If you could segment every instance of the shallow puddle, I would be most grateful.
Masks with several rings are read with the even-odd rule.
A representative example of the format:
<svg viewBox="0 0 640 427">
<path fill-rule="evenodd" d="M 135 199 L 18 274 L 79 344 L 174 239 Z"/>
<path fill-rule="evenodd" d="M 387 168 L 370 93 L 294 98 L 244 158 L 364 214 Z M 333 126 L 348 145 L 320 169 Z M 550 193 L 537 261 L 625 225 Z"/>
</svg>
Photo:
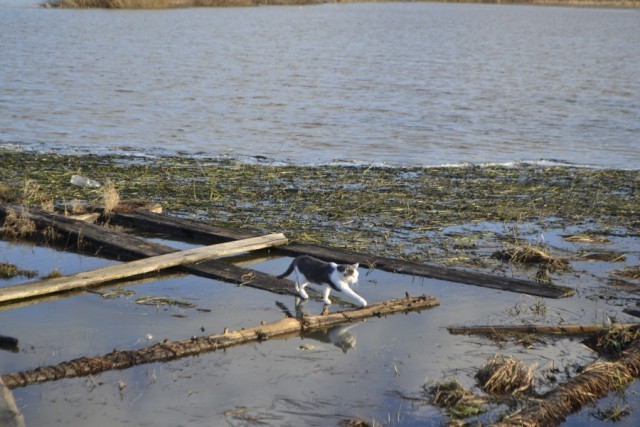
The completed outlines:
<svg viewBox="0 0 640 427">
<path fill-rule="evenodd" d="M 384 425 L 440 425 L 446 421 L 438 409 L 430 405 L 423 386 L 454 375 L 464 386 L 479 394 L 474 377 L 476 370 L 497 353 L 513 355 L 527 365 L 537 363 L 538 392 L 555 386 L 542 378 L 543 373 L 553 368 L 560 383 L 597 357 L 576 339 L 545 337 L 530 348 L 510 341 L 498 343 L 482 336 L 449 335 L 445 326 L 458 325 L 594 322 L 612 309 L 603 302 L 579 295 L 561 300 L 542 299 L 506 292 L 361 268 L 358 292 L 371 303 L 411 295 L 429 294 L 440 299 L 441 306 L 418 313 L 401 314 L 333 328 L 327 331 L 235 347 L 165 363 L 155 363 L 85 378 L 66 379 L 12 390 L 28 426 L 77 425 L 108 426 L 119 425 L 188 426 L 235 425 L 336 425 L 342 420 L 358 417 Z M 192 276 L 173 275 L 153 280 L 142 280 L 116 287 L 100 288 L 100 292 L 50 298 L 44 302 L 0 307 L 0 334 L 14 336 L 20 340 L 19 352 L 0 351 L 0 373 L 7 373 L 53 364 L 83 356 L 101 355 L 116 349 L 134 349 L 167 339 L 177 340 L 258 325 L 261 321 L 272 322 L 284 317 L 282 306 L 295 313 L 295 298 Z M 65 274 L 101 267 L 114 262 L 48 249 L 0 242 L 0 260 L 45 274 L 56 267 Z M 292 258 L 263 255 L 233 259 L 247 267 L 278 275 L 286 269 Z M 191 305 L 148 305 L 135 302 L 142 297 L 163 297 Z M 590 407 L 570 418 L 568 425 L 597 422 Z M 323 303 L 311 300 L 302 307 L 309 314 L 320 314 Z M 480 417 L 485 422 L 496 421 L 502 406 Z M 19 278 L 0 281 L 0 287 L 26 281 Z M 632 404 L 637 406 L 637 394 L 627 393 Z M 337 303 L 332 304 L 331 311 L 345 309 Z M 169 242 L 182 250 L 190 245 Z M 626 420 L 638 420 L 635 414 Z"/>
</svg>

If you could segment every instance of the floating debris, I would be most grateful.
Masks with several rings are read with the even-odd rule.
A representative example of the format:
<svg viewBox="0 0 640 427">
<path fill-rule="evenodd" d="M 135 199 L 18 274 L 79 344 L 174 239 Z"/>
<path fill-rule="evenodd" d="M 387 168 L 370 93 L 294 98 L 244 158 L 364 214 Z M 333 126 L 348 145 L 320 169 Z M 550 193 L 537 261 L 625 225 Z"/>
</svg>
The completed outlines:
<svg viewBox="0 0 640 427">
<path fill-rule="evenodd" d="M 613 328 L 601 331 L 593 336 L 589 337 L 583 341 L 585 345 L 602 355 L 619 355 L 625 350 L 629 348 L 636 340 L 640 339 L 640 328 L 636 327 L 623 327 L 621 328 Z"/>
<path fill-rule="evenodd" d="M 195 308 L 195 304 L 190 303 L 173 299 L 166 297 L 158 297 L 148 296 L 146 297 L 141 297 L 134 301 L 138 304 L 158 306 L 163 305 L 172 305 L 177 306 L 181 308 Z"/>
<path fill-rule="evenodd" d="M 529 389 L 533 384 L 533 373 L 537 367 L 537 363 L 533 364 L 528 368 L 520 361 L 512 357 L 506 358 L 498 354 L 485 363 L 483 367 L 479 369 L 476 375 L 480 385 L 487 393 L 498 395 L 514 395 Z"/>
<path fill-rule="evenodd" d="M 631 266 L 621 270 L 617 270 L 612 273 L 616 275 L 622 277 L 623 277 L 634 280 L 640 280 L 640 266 Z"/>
<path fill-rule="evenodd" d="M 480 414 L 486 411 L 485 405 L 486 399 L 475 396 L 468 390 L 462 386 L 456 378 L 452 378 L 447 380 L 437 381 L 435 385 L 426 390 L 432 397 L 433 404 L 447 411 L 452 418 L 463 419 Z"/>
<path fill-rule="evenodd" d="M 490 256 L 493 258 L 505 261 L 529 264 L 543 264 L 556 269 L 564 269 L 568 267 L 568 262 L 566 259 L 554 257 L 542 250 L 534 247 L 529 244 L 527 245 L 496 251 Z"/>
<path fill-rule="evenodd" d="M 31 278 L 36 277 L 38 274 L 35 270 L 26 270 L 18 268 L 16 265 L 10 263 L 0 262 L 0 279 L 8 279 L 20 276 Z"/>
<path fill-rule="evenodd" d="M 579 252 L 578 257 L 582 260 L 594 261 L 613 262 L 622 262 L 626 261 L 626 255 L 622 253 L 614 251 L 590 251 L 588 252 Z"/>
<path fill-rule="evenodd" d="M 612 242 L 606 237 L 588 233 L 577 233 L 579 234 L 568 235 L 562 236 L 564 240 L 569 242 L 576 243 L 601 244 L 611 244 Z"/>
</svg>

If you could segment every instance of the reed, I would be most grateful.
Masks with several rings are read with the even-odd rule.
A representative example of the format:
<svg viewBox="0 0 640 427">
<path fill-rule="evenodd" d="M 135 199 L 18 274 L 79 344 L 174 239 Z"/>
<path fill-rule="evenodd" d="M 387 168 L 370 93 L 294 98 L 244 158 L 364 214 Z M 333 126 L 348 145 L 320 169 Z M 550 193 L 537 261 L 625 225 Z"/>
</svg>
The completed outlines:
<svg viewBox="0 0 640 427">
<path fill-rule="evenodd" d="M 265 5 L 297 5 L 325 3 L 328 1 L 318 0 L 47 0 L 43 5 L 44 7 L 61 8 L 93 8 L 116 9 L 164 9 L 198 7 L 243 7 Z"/>
<path fill-rule="evenodd" d="M 163 9 L 197 7 L 241 7 L 267 5 L 303 5 L 329 3 L 358 3 L 367 2 L 367 0 L 46 0 L 42 7 L 65 8 L 95 8 L 118 9 Z M 510 4 L 508 3 L 583 7 L 630 8 L 640 7 L 640 0 L 430 0 L 445 3 L 483 3 L 488 4 L 499 3 Z M 375 2 L 380 0 L 369 0 Z"/>
</svg>

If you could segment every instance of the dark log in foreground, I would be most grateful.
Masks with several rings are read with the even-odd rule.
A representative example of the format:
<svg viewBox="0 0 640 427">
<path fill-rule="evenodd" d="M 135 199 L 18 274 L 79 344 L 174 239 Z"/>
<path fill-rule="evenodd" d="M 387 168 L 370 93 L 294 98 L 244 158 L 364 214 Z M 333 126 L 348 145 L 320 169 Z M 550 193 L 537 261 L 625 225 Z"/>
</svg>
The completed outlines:
<svg viewBox="0 0 640 427">
<path fill-rule="evenodd" d="M 363 308 L 317 316 L 305 317 L 300 319 L 288 317 L 272 323 L 238 331 L 196 338 L 175 342 L 167 341 L 137 350 L 116 350 L 106 355 L 95 357 L 84 357 L 52 366 L 41 367 L 34 370 L 5 374 L 0 377 L 9 388 L 14 388 L 47 381 L 95 374 L 110 370 L 122 369 L 141 364 L 163 361 L 168 361 L 256 341 L 262 341 L 272 338 L 284 337 L 326 328 L 367 318 L 427 309 L 439 305 L 438 299 L 430 296 L 419 296 L 387 301 L 370 305 Z"/>
<path fill-rule="evenodd" d="M 60 215 L 34 208 L 28 208 L 21 205 L 0 205 L 0 218 L 4 218 L 9 212 L 14 212 L 32 221 L 48 244 L 59 246 L 66 250 L 73 249 L 91 255 L 99 255 L 122 261 L 126 261 L 177 252 L 177 249 L 133 236 L 117 230 L 79 221 Z M 279 294 L 286 294 L 295 295 L 293 283 L 286 279 L 279 279 L 273 276 L 254 270 L 238 267 L 226 262 L 215 260 L 211 260 L 194 265 L 188 265 L 177 267 L 180 271 L 200 276 L 270 291 Z"/>
<path fill-rule="evenodd" d="M 546 334 L 569 335 L 582 335 L 593 334 L 605 331 L 610 331 L 628 329 L 636 329 L 640 328 L 640 324 L 634 323 L 626 323 L 624 324 L 614 324 L 610 326 L 605 326 L 600 324 L 582 325 L 577 324 L 557 326 L 553 325 L 520 325 L 510 326 L 506 325 L 486 326 L 469 326 L 471 327 L 458 326 L 446 327 L 451 334 L 511 334 L 515 333 L 520 334 Z"/>
<path fill-rule="evenodd" d="M 609 392 L 627 387 L 632 382 L 640 376 L 640 341 L 636 341 L 632 347 L 624 351 L 619 359 L 613 362 L 603 361 L 597 361 L 587 366 L 581 373 L 550 392 L 523 410 L 506 418 L 501 422 L 493 425 L 502 427 L 511 426 L 558 426 L 571 414 L 578 411 L 584 406 L 606 396 Z"/>
<path fill-rule="evenodd" d="M 291 243 L 277 249 L 277 252 L 293 256 L 306 254 L 328 261 L 344 263 L 359 263 L 363 266 L 371 265 L 380 270 L 490 288 L 550 298 L 568 297 L 576 292 L 572 288 L 512 278 L 450 268 L 443 266 L 415 263 L 391 258 L 359 253 L 343 249 L 307 244 Z M 134 212 L 110 214 L 109 218 L 112 223 L 141 230 L 165 233 L 175 237 L 186 239 L 204 244 L 252 237 L 261 234 L 255 231 L 231 229 L 139 210 Z"/>
<path fill-rule="evenodd" d="M 66 291 L 86 288 L 95 285 L 158 271 L 176 266 L 192 264 L 211 259 L 270 247 L 285 244 L 288 240 L 283 234 L 277 233 L 258 237 L 217 244 L 155 256 L 65 276 L 50 278 L 18 285 L 9 286 L 0 288 L 0 303 L 12 301 Z"/>
</svg>

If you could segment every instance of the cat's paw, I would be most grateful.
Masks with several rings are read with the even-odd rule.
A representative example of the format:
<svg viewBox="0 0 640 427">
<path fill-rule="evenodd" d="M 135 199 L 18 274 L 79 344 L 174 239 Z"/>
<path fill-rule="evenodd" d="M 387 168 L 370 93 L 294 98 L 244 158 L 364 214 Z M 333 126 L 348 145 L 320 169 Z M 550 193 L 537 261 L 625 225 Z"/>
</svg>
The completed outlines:
<svg viewBox="0 0 640 427">
<path fill-rule="evenodd" d="M 309 297 L 307 293 L 303 290 L 301 289 L 299 292 L 300 297 L 305 300 L 309 299 Z"/>
</svg>

